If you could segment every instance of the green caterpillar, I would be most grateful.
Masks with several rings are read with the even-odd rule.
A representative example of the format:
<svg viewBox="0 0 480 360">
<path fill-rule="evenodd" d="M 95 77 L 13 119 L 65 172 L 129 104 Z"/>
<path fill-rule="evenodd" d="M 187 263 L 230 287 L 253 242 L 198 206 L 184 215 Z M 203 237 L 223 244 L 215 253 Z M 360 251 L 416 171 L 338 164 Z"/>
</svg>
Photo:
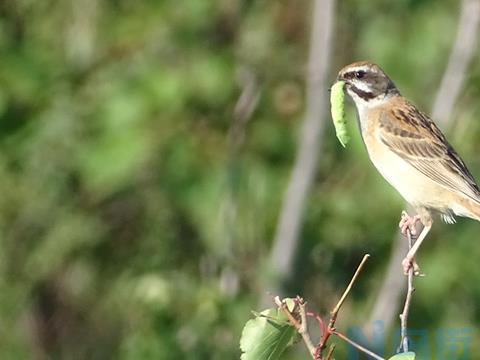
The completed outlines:
<svg viewBox="0 0 480 360">
<path fill-rule="evenodd" d="M 344 103 L 345 95 L 343 90 L 345 83 L 342 81 L 337 81 L 331 88 L 331 93 L 330 97 L 331 105 L 331 113 L 336 132 L 336 136 L 343 147 L 345 147 L 348 142 L 350 138 L 347 132 L 345 116 Z"/>
</svg>

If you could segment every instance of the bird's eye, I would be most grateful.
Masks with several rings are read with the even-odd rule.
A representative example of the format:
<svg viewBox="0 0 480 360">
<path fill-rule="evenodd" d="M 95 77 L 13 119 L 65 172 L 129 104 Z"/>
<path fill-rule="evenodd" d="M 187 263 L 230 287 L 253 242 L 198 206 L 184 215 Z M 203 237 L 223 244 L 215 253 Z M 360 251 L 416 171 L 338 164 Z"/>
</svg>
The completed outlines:
<svg viewBox="0 0 480 360">
<path fill-rule="evenodd" d="M 366 73 L 364 70 L 360 70 L 355 72 L 355 77 L 358 79 L 360 79 L 364 77 Z"/>
</svg>

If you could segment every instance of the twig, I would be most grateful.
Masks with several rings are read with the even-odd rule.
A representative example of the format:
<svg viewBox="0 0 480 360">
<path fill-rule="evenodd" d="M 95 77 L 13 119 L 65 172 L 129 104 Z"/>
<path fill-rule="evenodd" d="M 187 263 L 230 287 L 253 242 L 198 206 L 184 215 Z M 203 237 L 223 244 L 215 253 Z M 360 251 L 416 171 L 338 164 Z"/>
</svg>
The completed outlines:
<svg viewBox="0 0 480 360">
<path fill-rule="evenodd" d="M 336 345 L 331 346 L 325 358 L 322 357 L 322 351 L 325 349 L 327 341 L 332 334 L 339 337 L 366 354 L 378 360 L 384 360 L 383 358 L 353 341 L 344 335 L 337 332 L 334 326 L 339 312 L 354 284 L 370 255 L 366 253 L 358 266 L 347 287 L 338 302 L 330 313 L 330 318 L 328 327 L 318 315 L 310 312 L 306 312 L 306 303 L 301 297 L 297 296 L 296 301 L 300 317 L 300 322 L 295 318 L 285 302 L 281 300 L 279 296 L 274 297 L 274 302 L 286 315 L 290 323 L 297 331 L 301 336 L 309 351 L 313 360 L 331 360 Z M 307 323 L 307 316 L 312 316 L 317 320 L 321 331 L 321 337 L 318 345 L 315 348 L 308 332 Z"/>
<path fill-rule="evenodd" d="M 361 351 L 377 360 L 385 360 L 384 358 L 367 349 L 361 345 L 350 339 L 345 335 L 335 330 L 331 330 L 331 333 L 336 336 L 340 338 L 356 348 Z"/>
<path fill-rule="evenodd" d="M 407 329 L 408 317 L 413 294 L 415 288 L 413 287 L 414 269 L 413 265 L 408 269 L 407 286 L 407 293 L 402 313 L 400 314 L 401 328 L 401 337 L 400 341 L 399 352 L 402 348 L 404 352 L 408 352 L 408 344 Z M 414 243 L 413 242 L 411 233 L 409 229 L 407 229 L 406 233 L 407 235 L 409 251 Z"/>
<path fill-rule="evenodd" d="M 338 313 L 353 285 L 364 266 L 365 262 L 367 261 L 370 256 L 369 254 L 365 254 L 362 260 L 356 270 L 349 284 L 344 292 L 342 296 L 330 314 L 331 315 L 327 329 L 322 335 L 318 346 L 321 352 L 326 346 L 328 339 L 333 332 L 335 328 L 334 328 Z"/>
<path fill-rule="evenodd" d="M 351 290 L 352 287 L 363 267 L 365 263 L 368 259 L 370 256 L 369 254 L 365 254 L 361 262 L 357 268 L 357 269 L 342 296 L 335 307 L 331 312 L 331 319 L 330 321 L 331 323 L 333 318 L 333 324 L 335 321 L 338 313 L 346 298 Z"/>
<path fill-rule="evenodd" d="M 300 316 L 301 322 L 297 321 L 290 311 L 289 311 L 284 302 L 283 303 L 277 295 L 274 299 L 275 304 L 284 312 L 288 319 L 291 324 L 295 327 L 297 331 L 301 336 L 311 355 L 313 360 L 317 360 L 316 352 L 316 348 L 313 343 L 308 332 L 306 317 L 305 307 L 305 303 L 301 297 L 297 297 L 297 302 L 299 309 Z"/>
<path fill-rule="evenodd" d="M 334 345 L 336 344 L 332 344 L 330 347 L 326 357 L 325 360 L 331 360 L 334 351 L 336 346 Z"/>
<path fill-rule="evenodd" d="M 326 328 L 325 324 L 319 315 L 315 313 L 311 312 L 307 312 L 306 315 L 312 317 L 317 321 L 319 326 L 320 334 L 322 334 L 327 331 L 327 326 Z"/>
<path fill-rule="evenodd" d="M 305 307 L 305 302 L 303 302 L 303 298 L 301 302 L 300 300 L 298 303 L 300 309 L 301 323 L 301 329 L 302 333 L 308 333 L 307 324 L 306 314 Z M 298 300 L 298 297 L 297 298 Z"/>
</svg>

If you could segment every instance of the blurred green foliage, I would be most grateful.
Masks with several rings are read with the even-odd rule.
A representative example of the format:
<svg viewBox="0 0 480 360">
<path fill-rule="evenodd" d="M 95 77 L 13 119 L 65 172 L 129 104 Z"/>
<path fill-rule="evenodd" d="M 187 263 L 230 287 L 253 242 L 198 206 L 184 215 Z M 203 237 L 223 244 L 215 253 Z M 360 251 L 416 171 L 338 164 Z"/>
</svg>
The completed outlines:
<svg viewBox="0 0 480 360">
<path fill-rule="evenodd" d="M 241 330 L 261 296 L 264 263 L 269 253 L 284 190 L 293 162 L 304 105 L 304 78 L 310 22 L 311 1 L 184 0 L 180 1 L 20 0 L 1 2 L 0 6 L 0 359 L 234 359 L 240 357 L 239 340 Z M 345 308 L 341 326 L 363 325 L 377 293 L 389 255 L 403 202 L 369 164 L 350 107 L 349 132 L 355 136 L 346 151 L 338 145 L 329 118 L 314 188 L 309 197 L 296 270 L 290 288 L 291 296 L 300 293 L 320 312 L 331 307 L 364 252 L 371 252 L 372 260 Z M 370 59 L 380 64 L 393 78 L 402 92 L 427 111 L 444 70 L 456 26 L 458 2 L 425 0 L 377 1 L 338 0 L 331 80 L 340 67 L 355 60 Z M 462 219 L 455 227 L 436 223 L 418 259 L 428 277 L 417 282 L 411 326 L 428 330 L 433 347 L 436 328 L 453 326 L 471 327 L 477 340 L 480 317 L 480 273 L 478 269 L 480 223 Z M 455 115 L 458 120 L 448 136 L 476 175 L 480 177 L 480 102 L 480 63 L 476 57 Z M 241 91 L 241 73 L 246 70 L 256 75 L 260 91 L 259 102 L 237 145 L 232 123 L 234 108 Z M 307 358 L 301 346 L 288 353 L 289 360 Z M 338 357 L 346 352 L 342 344 Z"/>
</svg>

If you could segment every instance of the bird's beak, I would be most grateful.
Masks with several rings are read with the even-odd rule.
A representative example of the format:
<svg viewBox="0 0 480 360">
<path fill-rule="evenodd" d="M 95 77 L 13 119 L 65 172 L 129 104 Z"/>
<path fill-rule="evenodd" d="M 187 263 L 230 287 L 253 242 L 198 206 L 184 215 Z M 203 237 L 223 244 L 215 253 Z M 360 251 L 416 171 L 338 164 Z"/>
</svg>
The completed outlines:
<svg viewBox="0 0 480 360">
<path fill-rule="evenodd" d="M 342 73 L 339 73 L 336 79 L 336 81 L 345 81 L 343 82 L 348 83 L 347 79 L 344 77 Z"/>
<path fill-rule="evenodd" d="M 346 86 L 350 84 L 345 80 L 341 74 L 337 74 L 339 75 L 337 76 L 335 82 L 328 88 L 328 92 L 331 92 L 331 88 L 336 82 L 340 81 L 344 81 Z"/>
<path fill-rule="evenodd" d="M 341 75 L 340 73 L 339 73 L 334 83 L 338 82 L 339 81 L 345 81 Z M 331 92 L 331 88 L 333 85 L 333 84 L 329 87 L 328 91 Z"/>
</svg>

